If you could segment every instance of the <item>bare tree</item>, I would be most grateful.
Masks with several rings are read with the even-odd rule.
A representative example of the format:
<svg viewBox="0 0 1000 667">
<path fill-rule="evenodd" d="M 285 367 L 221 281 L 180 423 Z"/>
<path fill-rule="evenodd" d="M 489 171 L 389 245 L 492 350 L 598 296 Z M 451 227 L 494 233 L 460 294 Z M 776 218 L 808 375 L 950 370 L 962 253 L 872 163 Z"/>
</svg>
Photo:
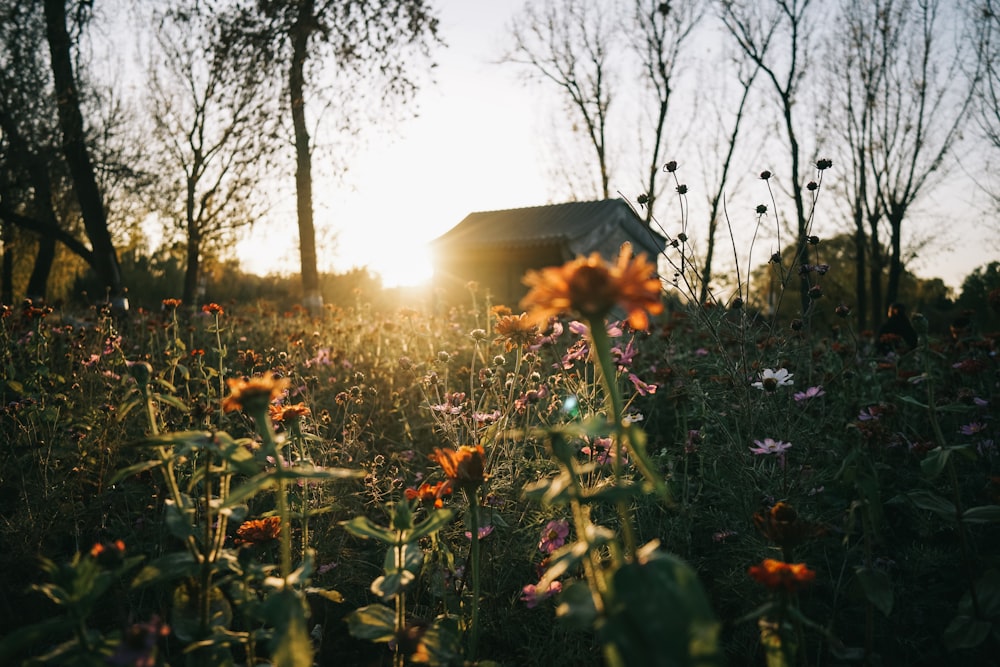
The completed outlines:
<svg viewBox="0 0 1000 667">
<path fill-rule="evenodd" d="M 573 118 L 573 127 L 581 127 L 595 158 L 599 184 L 596 194 L 605 199 L 610 197 L 610 173 L 607 132 L 609 111 L 613 98 L 610 58 L 616 44 L 616 33 L 603 10 L 603 6 L 595 0 L 547 0 L 543 3 L 529 3 L 513 22 L 510 29 L 514 45 L 503 60 L 524 66 L 528 77 L 550 81 L 558 87 Z"/>
<path fill-rule="evenodd" d="M 804 262 L 808 252 L 809 221 L 803 190 L 802 168 L 803 158 L 796 114 L 802 107 L 802 88 L 808 67 L 808 40 L 811 30 L 811 0 L 721 0 L 719 6 L 720 16 L 725 27 L 748 59 L 757 66 L 769 82 L 776 99 L 787 141 L 789 164 L 789 185 L 794 206 L 794 216 L 797 239 L 796 262 Z M 800 282 L 800 302 L 803 313 L 809 308 L 810 273 L 802 272 Z"/>
<path fill-rule="evenodd" d="M 658 192 L 657 179 L 662 170 L 663 151 L 666 140 L 666 127 L 671 98 L 676 85 L 676 72 L 683 45 L 703 16 L 704 10 L 702 0 L 677 0 L 671 1 L 651 0 L 634 0 L 633 23 L 626 38 L 632 40 L 644 72 L 644 82 L 652 93 L 654 99 L 652 119 L 650 128 L 652 137 L 648 167 L 646 214 L 647 224 L 652 220 Z"/>
<path fill-rule="evenodd" d="M 833 41 L 840 46 L 833 60 L 842 103 L 830 109 L 833 123 L 839 128 L 851 156 L 847 195 L 855 235 L 858 311 L 869 307 L 872 326 L 880 323 L 886 304 L 897 300 L 905 263 L 903 255 L 903 225 L 914 202 L 941 182 L 947 159 L 964 124 L 973 98 L 971 82 L 961 71 L 965 56 L 957 40 L 949 45 L 943 25 L 939 0 L 846 0 L 837 23 L 841 28 Z M 887 227 L 888 240 L 882 235 Z"/>
<path fill-rule="evenodd" d="M 214 244 L 218 244 L 240 227 L 251 224 L 264 205 L 256 192 L 263 165 L 273 144 L 262 104 L 263 82 L 257 68 L 239 66 L 237 44 L 227 37 L 226 18 L 198 5 L 173 7 L 158 19 L 156 37 L 162 58 L 150 68 L 150 100 L 160 163 L 154 171 L 159 175 L 157 200 L 169 226 L 182 233 L 187 252 L 182 300 L 193 307 L 197 294 L 203 254 Z"/>
<path fill-rule="evenodd" d="M 976 13 L 972 18 L 978 50 L 978 61 L 982 66 L 981 74 L 975 93 L 975 120 L 979 128 L 981 136 L 985 138 L 994 155 L 1000 155 L 1000 4 L 995 0 L 983 0 L 982 4 L 974 9 Z M 1000 211 L 1000 186 L 995 182 L 986 182 L 980 184 L 992 200 L 995 209 Z"/>
</svg>

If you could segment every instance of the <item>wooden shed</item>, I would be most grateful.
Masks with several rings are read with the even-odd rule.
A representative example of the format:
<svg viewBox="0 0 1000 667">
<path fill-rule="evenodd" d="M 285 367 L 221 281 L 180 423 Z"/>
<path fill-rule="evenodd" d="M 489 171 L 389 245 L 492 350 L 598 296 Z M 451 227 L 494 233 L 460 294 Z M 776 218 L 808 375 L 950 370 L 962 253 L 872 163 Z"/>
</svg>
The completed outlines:
<svg viewBox="0 0 1000 667">
<path fill-rule="evenodd" d="M 587 255 L 596 251 L 609 260 L 616 258 L 622 242 L 631 241 L 635 253 L 645 253 L 653 263 L 665 247 L 666 239 L 644 223 L 622 199 L 576 202 L 494 211 L 472 212 L 450 230 L 431 242 L 436 285 L 452 295 L 461 294 L 472 280 L 491 292 L 494 302 L 515 307 L 526 292 L 522 279 L 527 270 L 561 264 L 580 255 Z"/>
</svg>

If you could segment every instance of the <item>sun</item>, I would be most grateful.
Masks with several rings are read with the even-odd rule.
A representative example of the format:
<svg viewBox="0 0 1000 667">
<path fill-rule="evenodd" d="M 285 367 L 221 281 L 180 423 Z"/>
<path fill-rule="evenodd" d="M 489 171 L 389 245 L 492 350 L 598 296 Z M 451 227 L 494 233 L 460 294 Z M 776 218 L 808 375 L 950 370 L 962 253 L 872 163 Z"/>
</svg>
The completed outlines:
<svg viewBox="0 0 1000 667">
<path fill-rule="evenodd" d="M 433 274 L 433 268 L 429 249 L 426 244 L 415 244 L 409 245 L 399 244 L 382 246 L 378 257 L 371 260 L 367 266 L 380 276 L 384 287 L 404 287 L 421 285 L 429 282 Z"/>
</svg>

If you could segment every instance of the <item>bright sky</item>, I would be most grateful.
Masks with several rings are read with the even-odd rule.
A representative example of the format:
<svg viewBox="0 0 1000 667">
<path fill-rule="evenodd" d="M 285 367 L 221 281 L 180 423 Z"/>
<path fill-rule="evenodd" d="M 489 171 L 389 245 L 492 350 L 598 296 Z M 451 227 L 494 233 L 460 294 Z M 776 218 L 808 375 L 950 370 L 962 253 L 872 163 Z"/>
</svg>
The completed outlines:
<svg viewBox="0 0 1000 667">
<path fill-rule="evenodd" d="M 351 161 L 346 183 L 318 182 L 313 186 L 321 272 L 365 265 L 382 276 L 385 285 L 411 284 L 427 279 L 432 271 L 427 258 L 427 243 L 459 222 L 470 212 L 550 203 L 554 190 L 546 170 L 544 133 L 550 122 L 550 105 L 539 103 L 539 87 L 524 85 L 514 66 L 494 64 L 508 44 L 507 27 L 513 14 L 523 6 L 523 0 L 438 0 L 441 34 L 449 47 L 437 50 L 436 85 L 424 87 L 417 99 L 421 115 L 375 138 Z M 964 213 L 982 204 L 982 196 L 967 185 L 956 189 L 942 189 L 920 207 L 925 213 L 918 230 L 925 235 L 932 229 L 936 239 L 910 265 L 919 276 L 938 276 L 955 288 L 972 269 L 1000 258 L 995 232 L 997 225 Z M 275 233 L 274 222 L 258 226 L 236 251 L 247 270 L 263 274 L 298 272 L 298 251 L 294 223 L 294 203 L 289 201 L 285 233 Z M 692 211 L 692 238 L 702 235 L 704 226 Z M 751 180 L 762 166 L 755 164 L 746 168 Z"/>
<path fill-rule="evenodd" d="M 513 67 L 492 64 L 502 51 L 505 26 L 521 0 L 497 0 L 470 2 L 466 0 L 438 0 L 441 33 L 449 47 L 438 50 L 435 86 L 426 86 L 419 94 L 420 117 L 402 122 L 392 137 L 380 136 L 351 161 L 346 183 L 332 190 L 325 185 L 314 186 L 316 227 L 334 231 L 337 240 L 331 243 L 328 232 L 317 230 L 321 270 L 339 270 L 366 265 L 381 275 L 386 286 L 418 282 L 431 276 L 426 244 L 474 211 L 548 204 L 547 182 L 539 164 L 536 138 L 540 119 Z M 298 250 L 293 237 L 278 234 L 263 224 L 236 250 L 251 272 L 298 271 Z M 288 240 L 276 248 L 276 237 Z"/>
</svg>

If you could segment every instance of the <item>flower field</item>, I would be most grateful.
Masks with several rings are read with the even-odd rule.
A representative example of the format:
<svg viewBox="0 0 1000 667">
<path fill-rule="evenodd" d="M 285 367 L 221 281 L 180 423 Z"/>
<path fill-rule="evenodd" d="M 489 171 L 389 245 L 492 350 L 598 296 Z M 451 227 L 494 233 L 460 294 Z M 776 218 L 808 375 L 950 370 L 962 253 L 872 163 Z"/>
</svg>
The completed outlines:
<svg viewBox="0 0 1000 667">
<path fill-rule="evenodd" d="M 168 298 L 159 310 L 119 317 L 99 307 L 76 318 L 33 305 L 3 309 L 0 350 L 4 381 L 0 465 L 0 663 L 64 665 L 854 665 L 994 665 L 1000 642 L 1000 496 L 997 334 L 970 328 L 935 331 L 915 314 L 916 344 L 855 329 L 849 309 L 837 308 L 834 327 L 766 317 L 741 304 L 700 304 L 664 298 L 651 264 L 625 250 L 615 264 L 595 256 L 528 274 L 523 304 L 495 304 L 473 285 L 466 302 L 376 309 L 362 299 L 315 314 L 262 302 L 186 305 Z"/>
</svg>

